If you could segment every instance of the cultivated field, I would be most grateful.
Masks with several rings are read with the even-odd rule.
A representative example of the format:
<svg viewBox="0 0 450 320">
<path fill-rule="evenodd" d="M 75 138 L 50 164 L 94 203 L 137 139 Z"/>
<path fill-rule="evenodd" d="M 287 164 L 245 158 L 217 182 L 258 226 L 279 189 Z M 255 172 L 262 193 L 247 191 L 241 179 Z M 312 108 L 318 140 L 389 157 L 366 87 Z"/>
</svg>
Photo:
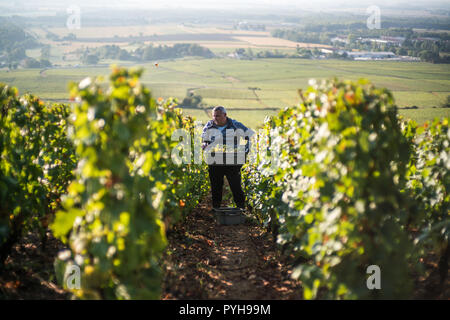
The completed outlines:
<svg viewBox="0 0 450 320">
<path fill-rule="evenodd" d="M 216 105 L 223 105 L 230 110 L 229 115 L 255 127 L 263 122 L 265 116 L 277 113 L 276 109 L 299 103 L 299 98 L 297 92 L 299 88 L 307 89 L 309 78 L 322 79 L 336 77 L 343 79 L 369 78 L 375 85 L 392 90 L 399 108 L 417 106 L 419 109 L 403 109 L 399 112 L 420 122 L 436 117 L 450 116 L 450 108 L 440 108 L 450 93 L 450 66 L 426 63 L 349 61 L 329 60 L 277 59 L 244 60 L 226 59 L 205 59 L 187 58 L 168 61 L 159 61 L 158 68 L 152 63 L 139 65 L 145 69 L 143 79 L 144 83 L 151 88 L 155 97 L 176 97 L 181 101 L 189 91 L 202 96 L 206 108 Z M 78 81 L 87 76 L 106 75 L 111 71 L 107 65 L 100 67 L 67 68 L 51 69 L 43 71 L 37 70 L 0 71 L 0 81 L 18 87 L 21 93 L 30 92 L 48 100 L 61 99 L 68 99 L 67 85 L 71 81 Z M 205 121 L 209 117 L 203 109 L 188 109 L 185 111 Z"/>
<path fill-rule="evenodd" d="M 227 53 L 233 51 L 237 48 L 249 48 L 262 50 L 275 49 L 281 52 L 292 51 L 298 46 L 308 48 L 320 47 L 324 48 L 330 46 L 307 43 L 302 43 L 271 37 L 270 30 L 264 31 L 236 30 L 229 26 L 176 24 L 172 23 L 163 23 L 161 24 L 126 26 L 88 27 L 83 26 L 79 29 L 69 29 L 65 27 L 51 28 L 31 28 L 27 30 L 40 41 L 52 46 L 52 57 L 55 62 L 62 65 L 74 64 L 74 61 L 78 61 L 80 57 L 72 57 L 76 50 L 114 44 L 128 50 L 136 49 L 136 43 L 172 46 L 177 43 L 195 43 L 208 48 L 217 53 Z M 54 41 L 47 38 L 48 33 L 54 34 L 62 38 L 74 33 L 77 39 L 70 41 Z M 65 60 L 60 59 L 65 54 Z"/>
</svg>

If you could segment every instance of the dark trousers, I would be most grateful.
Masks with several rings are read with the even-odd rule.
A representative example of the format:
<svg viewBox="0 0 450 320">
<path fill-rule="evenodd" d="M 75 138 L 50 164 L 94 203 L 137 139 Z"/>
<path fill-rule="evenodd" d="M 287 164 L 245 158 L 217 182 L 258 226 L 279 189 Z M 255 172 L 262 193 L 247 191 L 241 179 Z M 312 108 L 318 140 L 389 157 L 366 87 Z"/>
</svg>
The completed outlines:
<svg viewBox="0 0 450 320">
<path fill-rule="evenodd" d="M 220 207 L 221 205 L 223 189 L 224 179 L 225 175 L 230 186 L 233 196 L 234 201 L 237 206 L 241 208 L 245 208 L 245 196 L 241 184 L 241 175 L 240 170 L 243 165 L 209 165 L 209 174 L 211 186 L 213 207 Z"/>
</svg>

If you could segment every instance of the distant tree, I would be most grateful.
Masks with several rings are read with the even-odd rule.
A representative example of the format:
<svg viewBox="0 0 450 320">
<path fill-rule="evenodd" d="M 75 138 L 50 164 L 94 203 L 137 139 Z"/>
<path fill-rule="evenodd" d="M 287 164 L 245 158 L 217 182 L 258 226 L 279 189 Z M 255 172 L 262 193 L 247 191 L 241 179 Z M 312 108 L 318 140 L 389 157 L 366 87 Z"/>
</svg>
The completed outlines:
<svg viewBox="0 0 450 320">
<path fill-rule="evenodd" d="M 300 58 L 309 59 L 312 57 L 312 53 L 311 50 L 304 48 L 300 48 L 299 52 L 299 56 Z"/>
<path fill-rule="evenodd" d="M 186 56 L 199 56 L 207 58 L 211 58 L 215 56 L 214 53 L 207 48 L 200 46 L 196 44 L 183 44 L 176 44 L 172 47 L 166 46 L 159 46 L 155 47 L 151 44 L 146 47 L 137 49 L 134 53 L 137 60 L 140 56 L 143 61 L 148 61 L 160 59 L 165 59 L 178 58 Z"/>
<path fill-rule="evenodd" d="M 446 101 L 443 105 L 444 108 L 450 108 L 450 95 L 448 95 Z"/>
<path fill-rule="evenodd" d="M 404 56 L 408 54 L 408 51 L 405 49 L 407 48 L 401 47 L 399 49 L 398 47 L 397 54 L 403 56 Z"/>
<path fill-rule="evenodd" d="M 26 52 L 24 47 L 15 47 L 17 48 L 13 48 L 7 55 L 7 60 L 10 62 L 15 62 L 20 61 L 26 58 L 27 58 Z"/>
<path fill-rule="evenodd" d="M 51 32 L 49 32 L 46 34 L 46 38 L 53 41 L 60 41 L 60 37 L 58 35 Z"/>
<path fill-rule="evenodd" d="M 69 34 L 61 39 L 64 41 L 72 41 L 76 40 L 77 37 L 76 36 L 74 33 L 69 33 Z"/>
<path fill-rule="evenodd" d="M 357 37 L 355 34 L 349 34 L 347 37 L 348 40 L 350 44 L 354 43 L 356 41 Z"/>
<path fill-rule="evenodd" d="M 50 46 L 43 46 L 45 47 L 41 48 L 41 59 L 46 59 L 46 60 L 50 59 Z"/>
<path fill-rule="evenodd" d="M 99 58 L 98 56 L 94 54 L 88 54 L 90 53 L 83 55 L 82 59 L 81 60 L 82 63 L 88 65 L 93 65 L 98 64 L 99 60 Z"/>
<path fill-rule="evenodd" d="M 8 66 L 9 70 L 16 70 L 18 68 L 19 64 L 16 62 L 12 63 L 9 63 Z"/>
<path fill-rule="evenodd" d="M 33 58 L 26 58 L 23 63 L 23 67 L 26 68 L 39 68 L 41 67 L 41 63 L 35 59 Z"/>
<path fill-rule="evenodd" d="M 254 56 L 253 50 L 249 47 L 250 48 L 247 48 L 246 54 L 249 58 L 253 58 Z"/>
<path fill-rule="evenodd" d="M 183 100 L 181 104 L 183 106 L 195 107 L 199 107 L 200 106 L 202 101 L 202 97 L 199 95 L 195 95 L 192 91 L 188 91 L 187 95 Z"/>
<path fill-rule="evenodd" d="M 49 60 L 45 59 L 40 59 L 40 67 L 43 68 L 47 68 L 52 66 L 51 62 Z"/>
<path fill-rule="evenodd" d="M 440 59 L 439 54 L 436 54 L 436 53 L 429 50 L 422 50 L 419 54 L 420 59 L 427 62 L 437 63 Z"/>
<path fill-rule="evenodd" d="M 118 56 L 116 57 L 120 60 L 133 60 L 133 57 L 132 56 L 127 50 L 121 49 L 119 52 Z"/>
</svg>

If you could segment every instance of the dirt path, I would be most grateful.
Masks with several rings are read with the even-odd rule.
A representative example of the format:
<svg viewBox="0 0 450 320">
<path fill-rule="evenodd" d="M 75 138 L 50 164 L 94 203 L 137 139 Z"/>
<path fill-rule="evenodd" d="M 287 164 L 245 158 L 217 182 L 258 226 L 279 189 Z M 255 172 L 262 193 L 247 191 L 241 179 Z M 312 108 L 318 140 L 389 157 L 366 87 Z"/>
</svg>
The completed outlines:
<svg viewBox="0 0 450 320">
<path fill-rule="evenodd" d="M 256 98 L 257 102 L 261 104 L 264 108 L 265 110 L 269 109 L 273 109 L 278 110 L 281 108 L 273 108 L 268 105 L 262 101 L 256 92 L 256 89 L 252 89 L 253 93 Z"/>
<path fill-rule="evenodd" d="M 57 283 L 53 265 L 57 252 L 65 247 L 60 241 L 54 238 L 50 232 L 47 233 L 48 238 L 45 251 L 43 250 L 41 240 L 38 233 L 34 232 L 28 234 L 21 239 L 19 243 L 15 244 L 11 253 L 6 260 L 4 266 L 0 270 L 0 300 L 13 299 L 38 300 L 42 299 L 51 300 L 59 300 L 70 299 L 70 294 L 64 291 Z"/>
<path fill-rule="evenodd" d="M 278 255 L 272 239 L 260 228 L 249 220 L 243 225 L 226 226 L 217 224 L 213 214 L 209 212 L 211 208 L 211 202 L 209 197 L 196 208 L 184 223 L 176 225 L 174 229 L 169 235 L 169 253 L 167 259 L 162 299 L 302 299 L 302 290 L 298 283 L 290 279 L 288 268 Z"/>
</svg>

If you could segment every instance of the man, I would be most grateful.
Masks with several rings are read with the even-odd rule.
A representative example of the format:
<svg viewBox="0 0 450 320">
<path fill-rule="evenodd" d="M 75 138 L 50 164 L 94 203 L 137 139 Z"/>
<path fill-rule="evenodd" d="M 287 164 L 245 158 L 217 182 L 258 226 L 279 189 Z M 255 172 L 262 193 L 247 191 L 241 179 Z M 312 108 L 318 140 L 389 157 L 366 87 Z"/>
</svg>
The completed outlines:
<svg viewBox="0 0 450 320">
<path fill-rule="evenodd" d="M 204 127 L 202 137 L 203 142 L 202 147 L 206 152 L 209 152 L 207 160 L 212 193 L 213 208 L 217 208 L 221 207 L 224 178 L 225 175 L 231 189 L 236 206 L 245 210 L 245 196 L 241 184 L 241 168 L 245 161 L 243 154 L 238 152 L 242 147 L 239 142 L 240 136 L 246 140 L 245 149 L 245 155 L 247 155 L 250 149 L 250 143 L 249 139 L 254 132 L 239 122 L 227 117 L 226 109 L 222 106 L 218 106 L 213 109 L 212 118 Z M 225 153 L 216 153 L 212 151 L 214 146 L 220 146 L 225 145 L 228 151 L 230 145 L 232 148 L 231 157 L 227 157 Z"/>
</svg>

